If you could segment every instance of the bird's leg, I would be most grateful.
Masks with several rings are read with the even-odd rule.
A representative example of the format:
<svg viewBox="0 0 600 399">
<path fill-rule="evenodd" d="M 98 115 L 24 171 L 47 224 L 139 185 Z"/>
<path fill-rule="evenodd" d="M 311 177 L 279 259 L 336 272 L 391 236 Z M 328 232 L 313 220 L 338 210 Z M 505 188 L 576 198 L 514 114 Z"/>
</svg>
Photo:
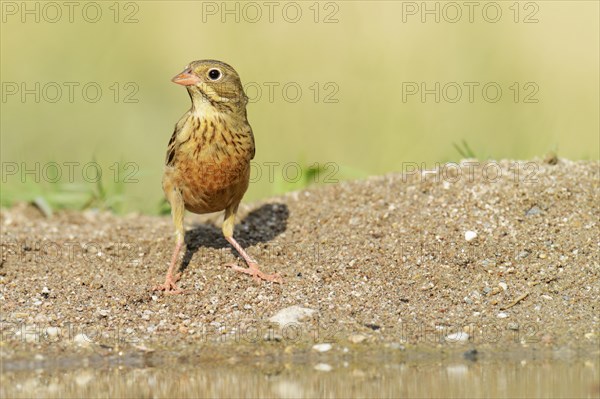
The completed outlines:
<svg viewBox="0 0 600 399">
<path fill-rule="evenodd" d="M 253 276 L 256 281 L 264 280 L 278 283 L 282 283 L 281 277 L 277 274 L 270 275 L 259 270 L 257 262 L 253 260 L 233 237 L 233 233 L 235 220 L 235 216 L 239 203 L 238 203 L 230 207 L 226 208 L 225 213 L 224 221 L 222 229 L 224 235 L 226 239 L 237 251 L 243 258 L 247 264 L 249 268 L 243 268 L 233 264 L 229 265 L 235 270 Z"/>
<path fill-rule="evenodd" d="M 184 292 L 175 283 L 180 279 L 181 273 L 174 274 L 178 264 L 179 254 L 184 242 L 184 228 L 183 224 L 185 208 L 183 200 L 180 193 L 176 190 L 169 190 L 167 196 L 172 208 L 172 216 L 176 231 L 176 243 L 171 260 L 171 262 L 166 275 L 164 284 L 159 285 L 153 288 L 154 291 L 163 290 L 169 294 L 178 294 Z"/>
</svg>

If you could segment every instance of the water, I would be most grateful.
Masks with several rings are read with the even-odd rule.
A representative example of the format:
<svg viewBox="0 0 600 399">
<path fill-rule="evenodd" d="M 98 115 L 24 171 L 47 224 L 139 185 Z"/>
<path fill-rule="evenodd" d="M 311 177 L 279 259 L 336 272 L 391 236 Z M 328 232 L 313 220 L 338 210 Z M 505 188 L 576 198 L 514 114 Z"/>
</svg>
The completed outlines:
<svg viewBox="0 0 600 399">
<path fill-rule="evenodd" d="M 188 357 L 177 361 L 164 362 L 151 356 L 138 356 L 123 358 L 98 358 L 92 361 L 65 361 L 54 366 L 28 362 L 4 364 L 0 391 L 2 398 L 140 397 L 145 398 L 184 397 L 249 397 L 289 398 L 340 397 L 382 398 L 412 397 L 435 398 L 489 397 L 538 398 L 600 398 L 600 362 L 596 359 L 534 359 L 505 358 L 472 360 L 461 357 L 442 359 L 391 359 L 374 355 L 368 357 L 368 363 L 356 358 L 346 360 L 322 357 L 291 359 L 271 358 L 247 359 L 233 358 L 219 364 L 203 361 L 199 363 Z"/>
</svg>

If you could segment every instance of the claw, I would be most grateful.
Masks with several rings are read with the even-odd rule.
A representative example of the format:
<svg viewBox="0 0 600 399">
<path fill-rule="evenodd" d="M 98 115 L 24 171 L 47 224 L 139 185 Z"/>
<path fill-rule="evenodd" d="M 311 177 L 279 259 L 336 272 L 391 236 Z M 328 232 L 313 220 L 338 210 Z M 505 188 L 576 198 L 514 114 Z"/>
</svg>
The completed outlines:
<svg viewBox="0 0 600 399">
<path fill-rule="evenodd" d="M 179 273 L 174 276 L 170 274 L 167 274 L 164 284 L 161 284 L 152 288 L 153 291 L 165 291 L 165 294 L 174 295 L 183 293 L 184 291 L 177 286 L 176 283 L 181 278 L 181 273 Z"/>
<path fill-rule="evenodd" d="M 258 264 L 251 262 L 248 268 L 244 268 L 239 266 L 235 264 L 228 264 L 227 266 L 231 267 L 233 270 L 247 274 L 253 276 L 254 280 L 259 283 L 263 280 L 280 284 L 284 282 L 282 278 L 279 274 L 274 274 L 270 275 L 263 272 L 258 268 Z"/>
</svg>

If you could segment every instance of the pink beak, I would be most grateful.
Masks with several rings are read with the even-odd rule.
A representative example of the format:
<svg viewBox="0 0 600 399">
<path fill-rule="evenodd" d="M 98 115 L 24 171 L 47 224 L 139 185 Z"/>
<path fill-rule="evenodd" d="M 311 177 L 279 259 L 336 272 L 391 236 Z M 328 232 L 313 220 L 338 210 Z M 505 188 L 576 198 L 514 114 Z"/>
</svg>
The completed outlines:
<svg viewBox="0 0 600 399">
<path fill-rule="evenodd" d="M 172 78 L 172 82 L 182 85 L 186 86 L 195 85 L 200 82 L 200 79 L 190 71 L 192 70 L 188 68 L 179 74 Z"/>
</svg>

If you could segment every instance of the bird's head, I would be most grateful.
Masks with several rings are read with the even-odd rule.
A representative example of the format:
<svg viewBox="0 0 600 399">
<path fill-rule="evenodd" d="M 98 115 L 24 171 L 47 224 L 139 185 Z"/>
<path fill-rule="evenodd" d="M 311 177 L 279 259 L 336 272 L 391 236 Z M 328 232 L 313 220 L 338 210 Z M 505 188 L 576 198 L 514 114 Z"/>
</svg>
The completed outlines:
<svg viewBox="0 0 600 399">
<path fill-rule="evenodd" d="M 242 84 L 238 74 L 230 65 L 216 60 L 201 60 L 191 62 L 184 70 L 172 79 L 172 82 L 186 86 L 191 97 L 195 108 L 208 104 L 214 107 L 227 109 L 233 107 L 245 109 L 248 99 L 244 92 Z"/>
</svg>

